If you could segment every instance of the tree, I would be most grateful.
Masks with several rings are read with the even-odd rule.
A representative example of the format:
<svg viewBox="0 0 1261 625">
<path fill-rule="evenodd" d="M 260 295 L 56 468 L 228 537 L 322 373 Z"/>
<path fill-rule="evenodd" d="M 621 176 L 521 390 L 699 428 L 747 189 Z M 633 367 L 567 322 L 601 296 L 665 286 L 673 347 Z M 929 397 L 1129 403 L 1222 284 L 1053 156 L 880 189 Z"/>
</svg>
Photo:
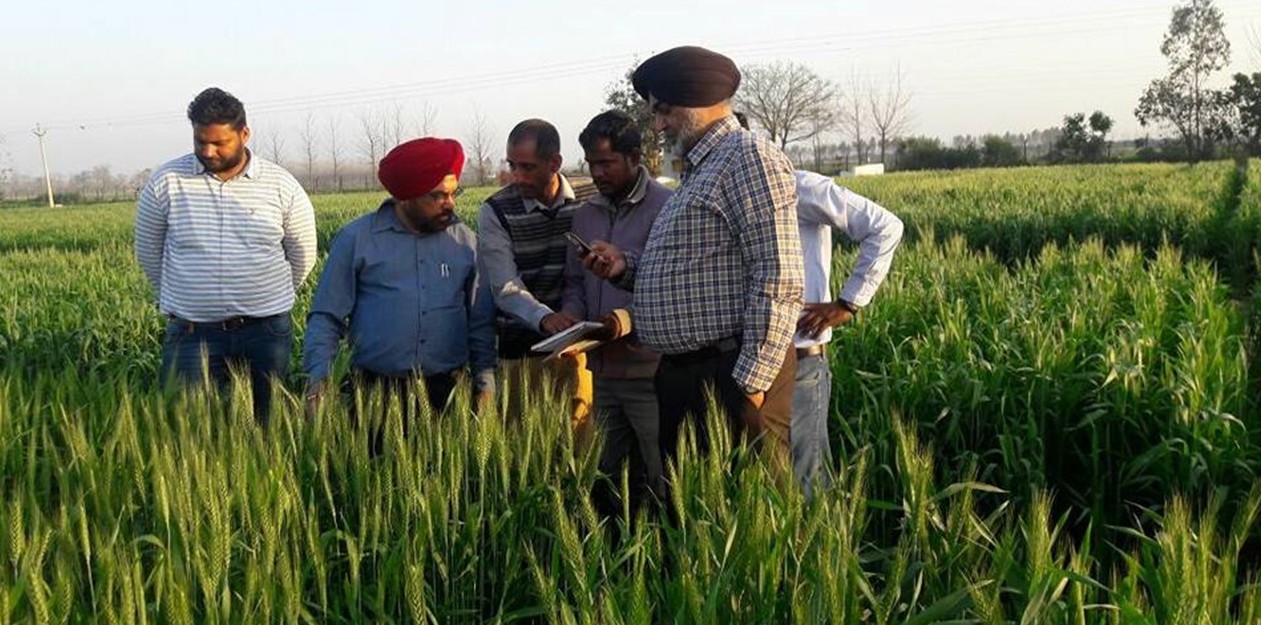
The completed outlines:
<svg viewBox="0 0 1261 625">
<path fill-rule="evenodd" d="M 369 174 L 375 176 L 377 170 L 378 158 L 384 142 L 375 114 L 370 109 L 364 109 L 359 115 L 360 128 L 362 132 L 360 148 L 362 155 L 368 158 Z M 367 186 L 371 187 L 371 181 L 365 181 Z"/>
<path fill-rule="evenodd" d="M 866 92 L 856 73 L 851 75 L 848 97 L 843 100 L 840 118 L 843 131 L 851 138 L 855 160 L 855 165 L 863 164 L 866 159 L 864 133 L 867 114 L 864 105 Z"/>
<path fill-rule="evenodd" d="M 4 200 L 13 195 L 9 188 L 14 176 L 14 171 L 10 164 L 11 158 L 8 152 L 2 149 L 6 142 L 6 137 L 0 133 L 0 201 Z"/>
<path fill-rule="evenodd" d="M 653 176 L 661 175 L 663 154 L 663 136 L 653 128 L 653 114 L 646 100 L 640 97 L 633 87 L 632 79 L 635 67 L 640 63 L 636 60 L 633 66 L 627 71 L 622 80 L 610 85 L 606 90 L 604 103 L 609 109 L 621 111 L 632 118 L 640 132 L 641 138 L 642 162 Z"/>
<path fill-rule="evenodd" d="M 341 146 L 339 139 L 339 133 L 340 117 L 333 117 L 328 120 L 328 140 L 329 152 L 332 169 L 332 176 L 339 192 L 343 190 L 342 180 L 340 174 Z"/>
<path fill-rule="evenodd" d="M 299 134 L 305 159 L 306 171 L 305 183 L 310 186 L 317 187 L 314 175 L 314 164 L 318 141 L 314 117 L 313 113 L 308 113 L 305 118 L 303 125 L 299 130 Z"/>
<path fill-rule="evenodd" d="M 1256 72 L 1251 75 L 1238 73 L 1233 76 L 1233 83 L 1225 93 L 1226 104 L 1230 109 L 1230 123 L 1227 130 L 1229 135 L 1236 140 L 1252 155 L 1261 155 L 1261 72 Z"/>
<path fill-rule="evenodd" d="M 910 120 L 910 93 L 903 88 L 903 72 L 898 68 L 882 92 L 873 88 L 868 91 L 868 102 L 871 122 L 876 134 L 880 155 L 880 162 L 885 163 L 887 148 L 908 129 Z"/>
<path fill-rule="evenodd" d="M 1190 0 L 1189 4 L 1175 7 L 1169 28 L 1161 45 L 1161 53 L 1168 59 L 1169 73 L 1164 77 L 1153 80 L 1140 99 L 1135 114 L 1142 126 L 1157 123 L 1172 126 L 1181 137 L 1189 159 L 1193 161 L 1212 155 L 1212 130 L 1220 125 L 1224 110 L 1221 97 L 1207 86 L 1212 74 L 1226 66 L 1230 59 L 1230 45 L 1224 34 L 1224 23 L 1221 11 L 1214 6 L 1212 0 Z"/>
<path fill-rule="evenodd" d="M 415 126 L 416 134 L 417 137 L 425 137 L 430 136 L 436 120 L 437 114 L 437 110 L 428 102 L 424 102 L 420 109 L 420 114 Z"/>
<path fill-rule="evenodd" d="M 1050 156 L 1051 162 L 1090 163 L 1102 161 L 1107 151 L 1107 136 L 1113 125 L 1112 118 L 1096 110 L 1088 119 L 1083 112 L 1065 116 L 1061 134 Z"/>
<path fill-rule="evenodd" d="M 263 148 L 266 158 L 279 165 L 283 164 L 284 148 L 284 139 L 279 127 L 273 126 L 265 133 Z"/>
<path fill-rule="evenodd" d="M 492 133 L 484 116 L 478 107 L 474 106 L 472 114 L 472 125 L 467 139 L 468 149 L 466 154 L 478 186 L 491 185 L 492 155 L 494 149 Z"/>
<path fill-rule="evenodd" d="M 987 135 L 982 138 L 981 158 L 983 167 L 1008 167 L 1018 165 L 1023 162 L 1020 151 L 1011 140 L 997 135 Z"/>
<path fill-rule="evenodd" d="M 741 86 L 736 96 L 736 107 L 767 132 L 771 141 L 785 149 L 789 143 L 813 139 L 833 126 L 836 115 L 836 90 L 832 83 L 820 77 L 804 65 L 792 62 L 784 63 L 777 62 L 767 65 L 751 65 L 742 72 Z"/>
</svg>

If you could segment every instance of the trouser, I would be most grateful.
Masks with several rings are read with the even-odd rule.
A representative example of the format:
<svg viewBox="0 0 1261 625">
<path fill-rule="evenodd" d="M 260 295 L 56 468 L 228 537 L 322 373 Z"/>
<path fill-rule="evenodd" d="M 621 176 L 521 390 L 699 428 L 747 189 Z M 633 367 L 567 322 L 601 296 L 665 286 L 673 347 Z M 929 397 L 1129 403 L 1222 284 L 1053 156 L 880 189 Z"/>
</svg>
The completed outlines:
<svg viewBox="0 0 1261 625">
<path fill-rule="evenodd" d="M 803 355 L 799 353 L 796 371 L 790 431 L 793 472 L 808 498 L 815 487 L 825 488 L 830 484 L 832 460 L 828 431 L 829 402 L 831 391 L 831 373 L 826 353 Z"/>
<path fill-rule="evenodd" d="M 186 384 L 209 382 L 221 389 L 229 382 L 231 370 L 245 369 L 251 381 L 253 416 L 265 428 L 269 422 L 272 379 L 283 381 L 289 374 L 292 328 L 289 312 L 267 317 L 239 317 L 219 322 L 194 322 L 172 317 L 168 321 L 163 340 L 162 374 L 167 381 L 176 380 Z"/>
<path fill-rule="evenodd" d="M 673 460 L 677 455 L 679 428 L 686 420 L 691 420 L 702 454 L 708 451 L 710 433 L 706 431 L 705 417 L 711 392 L 730 425 L 731 434 L 737 442 L 760 440 L 760 446 L 777 470 L 788 471 L 790 426 L 793 382 L 796 366 L 796 352 L 791 346 L 786 350 L 782 366 L 765 394 L 764 401 L 760 409 L 752 404 L 732 376 L 740 351 L 740 339 L 732 337 L 697 351 L 663 356 L 655 381 L 661 420 L 660 439 L 663 461 Z"/>
<path fill-rule="evenodd" d="M 537 400 L 542 392 L 549 391 L 569 399 L 571 425 L 576 431 L 589 433 L 592 428 L 589 419 L 593 397 L 592 376 L 586 365 L 586 354 L 578 354 L 573 357 L 556 358 L 545 362 L 542 356 L 501 360 L 502 379 L 506 380 L 508 415 L 520 415 L 526 409 L 528 395 Z"/>
<path fill-rule="evenodd" d="M 455 372 L 449 372 L 419 376 L 415 375 L 395 376 L 382 375 L 363 369 L 356 369 L 343 381 L 342 390 L 348 397 L 352 422 L 358 425 L 366 425 L 371 428 L 371 451 L 374 456 L 380 454 L 384 447 L 384 438 L 390 406 L 395 400 L 399 403 L 402 433 L 406 436 L 411 422 L 428 411 L 432 416 L 442 412 L 448 404 L 460 376 Z M 362 410 L 374 392 L 379 394 L 380 408 L 375 419 L 363 414 Z"/>
<path fill-rule="evenodd" d="M 659 410 L 653 378 L 624 379 L 596 377 L 594 381 L 594 396 L 593 413 L 604 439 L 598 468 L 609 480 L 597 482 L 593 498 L 599 511 L 607 516 L 616 514 L 620 508 L 618 495 L 623 467 L 627 467 L 631 511 L 637 510 L 650 492 L 661 494 L 662 464 L 659 445 Z"/>
</svg>

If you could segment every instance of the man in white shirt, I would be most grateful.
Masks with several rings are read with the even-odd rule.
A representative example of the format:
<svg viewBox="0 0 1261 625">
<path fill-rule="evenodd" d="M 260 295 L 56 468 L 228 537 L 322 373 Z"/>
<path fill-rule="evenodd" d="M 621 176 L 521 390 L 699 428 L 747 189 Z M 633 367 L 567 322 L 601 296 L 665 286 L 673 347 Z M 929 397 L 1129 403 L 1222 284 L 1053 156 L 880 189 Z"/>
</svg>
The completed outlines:
<svg viewBox="0 0 1261 625">
<path fill-rule="evenodd" d="M 220 387 L 228 381 L 230 367 L 247 369 L 252 384 L 254 416 L 266 426 L 272 378 L 285 379 L 289 370 L 292 336 L 290 314 L 297 291 L 317 261 L 314 210 L 304 190 L 291 174 L 278 165 L 252 154 L 246 146 L 250 135 L 244 107 L 237 98 L 217 88 L 207 88 L 190 103 L 187 113 L 193 129 L 194 151 L 158 167 L 140 194 L 135 225 L 135 252 L 142 269 L 157 292 L 159 309 L 169 319 L 163 340 L 162 374 L 193 383 L 207 376 Z"/>
<path fill-rule="evenodd" d="M 805 279 L 804 306 L 794 339 L 798 359 L 793 400 L 790 435 L 794 474 L 809 497 L 815 485 L 826 487 L 830 482 L 831 453 L 827 427 L 831 389 L 831 373 L 826 351 L 833 327 L 851 322 L 870 301 L 888 273 L 894 253 L 901 240 L 904 227 L 900 219 L 878 204 L 835 183 L 831 178 L 811 172 L 795 171 L 799 231 L 804 259 Z M 859 244 L 859 256 L 851 274 L 844 284 L 837 299 L 833 300 L 830 291 L 833 243 L 831 233 L 834 228 Z"/>
</svg>

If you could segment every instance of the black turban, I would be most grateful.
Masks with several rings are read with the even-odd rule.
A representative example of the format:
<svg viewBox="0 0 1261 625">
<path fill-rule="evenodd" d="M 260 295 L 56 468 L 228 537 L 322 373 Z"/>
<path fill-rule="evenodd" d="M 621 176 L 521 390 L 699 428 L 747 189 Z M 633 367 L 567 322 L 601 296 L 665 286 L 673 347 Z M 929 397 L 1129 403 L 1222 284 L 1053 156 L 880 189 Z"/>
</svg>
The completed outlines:
<svg viewBox="0 0 1261 625">
<path fill-rule="evenodd" d="M 648 99 L 650 95 L 666 104 L 691 108 L 711 106 L 733 97 L 740 83 L 741 75 L 733 61 L 727 57 L 712 51 L 696 46 L 681 46 L 660 53 L 644 61 L 633 73 L 632 80 L 635 91 L 642 97 Z"/>
</svg>

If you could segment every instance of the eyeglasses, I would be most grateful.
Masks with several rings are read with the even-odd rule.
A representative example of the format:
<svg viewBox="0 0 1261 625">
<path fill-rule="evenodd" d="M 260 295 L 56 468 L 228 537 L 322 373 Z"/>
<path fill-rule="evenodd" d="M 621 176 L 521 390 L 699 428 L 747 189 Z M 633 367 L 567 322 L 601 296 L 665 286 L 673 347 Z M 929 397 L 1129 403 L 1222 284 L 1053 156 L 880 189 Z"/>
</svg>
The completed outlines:
<svg viewBox="0 0 1261 625">
<path fill-rule="evenodd" d="M 420 197 L 425 198 L 435 203 L 442 203 L 448 199 L 453 202 L 463 194 L 466 189 L 459 187 L 450 193 L 438 190 L 432 191 Z"/>
</svg>

